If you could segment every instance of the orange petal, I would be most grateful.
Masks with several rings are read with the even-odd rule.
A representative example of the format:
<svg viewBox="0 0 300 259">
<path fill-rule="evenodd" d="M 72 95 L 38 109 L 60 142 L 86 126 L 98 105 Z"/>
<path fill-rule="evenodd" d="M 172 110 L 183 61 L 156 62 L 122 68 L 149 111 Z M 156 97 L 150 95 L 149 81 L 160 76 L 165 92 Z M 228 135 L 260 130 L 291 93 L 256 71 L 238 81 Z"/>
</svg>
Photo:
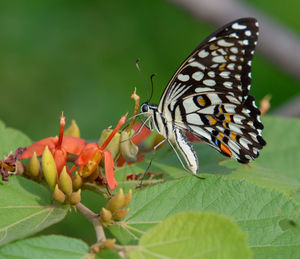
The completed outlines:
<svg viewBox="0 0 300 259">
<path fill-rule="evenodd" d="M 117 165 L 118 167 L 122 167 L 126 162 L 122 155 L 120 155 L 117 161 Z"/>
<path fill-rule="evenodd" d="M 54 155 L 53 155 L 55 162 L 57 170 L 58 176 L 59 177 L 61 172 L 63 168 L 66 164 L 66 162 L 67 154 L 65 150 L 61 149 L 58 149 L 54 151 Z"/>
<path fill-rule="evenodd" d="M 87 144 L 87 142 L 81 138 L 68 136 L 64 136 L 63 138 L 62 147 L 67 152 L 73 154 L 79 155 Z"/>
<path fill-rule="evenodd" d="M 27 147 L 26 151 L 23 152 L 20 158 L 21 159 L 28 159 L 32 157 L 34 152 L 36 152 L 37 156 L 41 156 L 46 146 L 48 146 L 49 150 L 52 151 L 55 147 L 55 145 L 57 141 L 57 137 L 49 137 L 44 139 L 43 139 L 34 143 L 28 147 Z"/>
<path fill-rule="evenodd" d="M 98 151 L 100 147 L 99 146 L 97 143 L 89 143 L 83 148 L 79 156 L 75 162 L 75 165 L 80 166 L 85 165 L 90 160 L 93 158 L 96 152 L 97 151 Z"/>
<path fill-rule="evenodd" d="M 114 173 L 115 169 L 114 166 L 114 162 L 112 154 L 109 151 L 105 150 L 103 152 L 104 156 L 105 172 L 106 179 L 109 187 L 111 191 L 116 187 L 118 183 L 117 182 L 114 177 Z"/>
<path fill-rule="evenodd" d="M 133 126 L 134 131 L 137 132 L 139 130 L 141 131 L 131 139 L 133 143 L 137 145 L 144 141 L 151 133 L 151 130 L 145 126 L 142 126 L 142 129 L 140 129 L 140 123 L 135 123 Z"/>
<path fill-rule="evenodd" d="M 78 172 L 81 177 L 86 178 L 93 174 L 97 168 L 102 158 L 102 155 L 99 150 L 96 150 L 96 151 L 92 159 L 91 159 L 84 165 L 79 167 Z"/>
</svg>

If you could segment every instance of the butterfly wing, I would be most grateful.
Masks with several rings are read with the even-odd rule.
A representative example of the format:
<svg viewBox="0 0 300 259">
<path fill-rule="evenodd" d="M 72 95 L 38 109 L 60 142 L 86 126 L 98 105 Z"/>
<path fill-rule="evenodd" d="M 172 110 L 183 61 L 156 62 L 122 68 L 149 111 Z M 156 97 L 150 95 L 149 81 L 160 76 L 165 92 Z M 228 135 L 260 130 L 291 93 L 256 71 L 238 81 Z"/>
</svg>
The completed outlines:
<svg viewBox="0 0 300 259">
<path fill-rule="evenodd" d="M 259 151 L 266 144 L 261 135 L 263 126 L 260 120 L 260 113 L 255 104 L 254 98 L 249 95 L 251 84 L 251 62 L 257 42 L 258 32 L 258 22 L 253 18 L 242 18 L 226 25 L 216 31 L 203 41 L 182 64 L 173 76 L 163 94 L 157 110 L 168 120 L 172 120 L 176 127 L 186 130 L 203 139 L 220 152 L 236 159 L 240 162 L 246 163 L 255 158 L 259 155 Z"/>
</svg>

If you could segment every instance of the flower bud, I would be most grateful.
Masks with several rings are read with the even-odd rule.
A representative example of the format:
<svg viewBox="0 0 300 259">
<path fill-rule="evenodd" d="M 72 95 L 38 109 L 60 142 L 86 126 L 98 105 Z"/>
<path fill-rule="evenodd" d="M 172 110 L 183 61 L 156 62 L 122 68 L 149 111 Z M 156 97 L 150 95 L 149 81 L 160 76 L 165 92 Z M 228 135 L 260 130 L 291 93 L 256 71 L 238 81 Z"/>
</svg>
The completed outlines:
<svg viewBox="0 0 300 259">
<path fill-rule="evenodd" d="M 124 202 L 122 207 L 124 208 L 129 205 L 130 202 L 132 197 L 132 191 L 131 188 L 127 194 L 126 194 L 124 198 Z"/>
<path fill-rule="evenodd" d="M 98 178 L 99 174 L 99 167 L 97 166 L 93 173 L 86 178 L 86 179 L 88 182 L 92 182 Z"/>
<path fill-rule="evenodd" d="M 112 155 L 115 161 L 119 155 L 120 151 L 120 134 L 121 133 L 117 132 L 112 139 L 105 149 L 111 152 Z M 102 145 L 112 132 L 114 130 L 110 129 L 104 129 L 101 134 L 101 136 L 98 143 L 99 143 L 100 147 Z"/>
<path fill-rule="evenodd" d="M 109 250 L 113 249 L 114 246 L 116 242 L 116 239 L 107 239 L 104 241 L 103 248 L 106 249 L 111 249 Z"/>
<path fill-rule="evenodd" d="M 90 251 L 93 253 L 87 254 L 82 258 L 87 259 L 95 259 L 96 254 L 98 254 L 101 250 L 101 249 L 98 244 L 93 245 L 90 249 Z"/>
<path fill-rule="evenodd" d="M 120 209 L 116 211 L 113 215 L 113 219 L 120 220 L 124 218 L 128 213 L 129 212 L 129 208 L 125 209 Z"/>
<path fill-rule="evenodd" d="M 101 153 L 98 151 L 96 151 L 95 154 L 91 160 L 90 160 L 84 165 L 80 167 L 79 166 L 78 172 L 81 177 L 86 178 L 90 176 L 96 170 L 99 163 L 102 157 Z"/>
<path fill-rule="evenodd" d="M 64 203 L 65 199 L 65 195 L 59 188 L 57 184 L 56 183 L 55 188 L 52 196 L 53 200 L 54 200 L 60 203 Z"/>
<path fill-rule="evenodd" d="M 81 201 L 81 189 L 80 189 L 77 191 L 72 193 L 70 197 L 70 203 L 71 205 L 75 205 Z"/>
<path fill-rule="evenodd" d="M 42 166 L 43 174 L 50 188 L 53 190 L 57 182 L 57 171 L 55 162 L 53 156 L 48 147 L 47 145 L 42 156 L 42 163 L 41 161 Z"/>
<path fill-rule="evenodd" d="M 34 152 L 33 155 L 28 164 L 26 173 L 30 176 L 34 178 L 38 177 L 40 170 L 40 162 L 38 158 L 37 157 L 36 152 Z"/>
<path fill-rule="evenodd" d="M 120 151 L 122 155 L 127 162 L 133 162 L 137 160 L 138 146 L 133 143 L 130 138 L 134 135 L 134 130 L 131 130 L 130 134 L 125 130 L 121 132 L 120 143 Z"/>
<path fill-rule="evenodd" d="M 59 186 L 62 191 L 68 196 L 70 196 L 72 192 L 72 180 L 70 176 L 67 172 L 66 170 L 66 166 L 64 166 L 60 175 L 59 182 Z"/>
<path fill-rule="evenodd" d="M 72 120 L 71 124 L 64 132 L 64 136 L 78 137 L 79 139 L 80 135 L 80 131 L 78 126 L 75 121 L 76 120 Z"/>
<path fill-rule="evenodd" d="M 112 213 L 108 210 L 104 208 L 103 207 L 100 213 L 100 218 L 101 222 L 106 223 L 110 223 L 110 222 L 112 218 Z"/>
<path fill-rule="evenodd" d="M 81 188 L 82 184 L 83 184 L 83 180 L 81 176 L 80 176 L 77 171 L 73 177 L 72 176 L 72 181 L 73 189 L 76 191 Z"/>
<path fill-rule="evenodd" d="M 270 102 L 271 98 L 271 95 L 266 95 L 260 102 L 259 111 L 260 109 L 261 115 L 262 116 L 269 110 L 271 106 Z"/>
<path fill-rule="evenodd" d="M 25 166 L 20 160 L 16 160 L 15 165 L 15 173 L 13 174 L 18 175 L 23 175 L 23 174 L 25 171 Z"/>
<path fill-rule="evenodd" d="M 124 193 L 122 188 L 121 188 L 118 194 L 112 197 L 108 202 L 106 206 L 106 209 L 110 211 L 111 211 L 112 214 L 119 209 L 123 207 L 124 202 L 125 198 Z"/>
</svg>

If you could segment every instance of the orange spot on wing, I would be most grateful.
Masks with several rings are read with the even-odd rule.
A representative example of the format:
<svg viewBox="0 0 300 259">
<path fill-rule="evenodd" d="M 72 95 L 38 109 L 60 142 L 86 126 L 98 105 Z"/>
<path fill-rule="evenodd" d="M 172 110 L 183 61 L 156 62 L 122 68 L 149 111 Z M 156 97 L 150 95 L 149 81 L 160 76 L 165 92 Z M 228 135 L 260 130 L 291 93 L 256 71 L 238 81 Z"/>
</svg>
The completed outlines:
<svg viewBox="0 0 300 259">
<path fill-rule="evenodd" d="M 230 114 L 225 114 L 225 118 L 224 122 L 231 122 Z"/>
<path fill-rule="evenodd" d="M 231 135 L 230 136 L 232 140 L 236 141 L 236 136 L 238 135 L 234 132 L 231 132 Z"/>
<path fill-rule="evenodd" d="M 219 70 L 222 71 L 225 69 L 226 63 L 222 63 L 219 67 Z"/>
<path fill-rule="evenodd" d="M 227 146 L 225 146 L 222 142 L 220 147 L 222 151 L 230 156 L 232 156 L 232 153 Z"/>
<path fill-rule="evenodd" d="M 219 136 L 218 134 L 217 139 L 221 140 L 221 142 L 224 136 L 224 134 L 223 133 L 219 133 Z"/>
<path fill-rule="evenodd" d="M 206 103 L 203 97 L 199 96 L 198 98 L 198 102 L 201 106 L 205 106 Z"/>
<path fill-rule="evenodd" d="M 207 115 L 207 117 L 209 120 L 210 125 L 212 125 L 216 124 L 216 120 L 212 117 L 213 116 Z"/>
<path fill-rule="evenodd" d="M 210 50 L 214 50 L 219 49 L 219 47 L 213 44 L 212 43 L 209 47 Z"/>
</svg>

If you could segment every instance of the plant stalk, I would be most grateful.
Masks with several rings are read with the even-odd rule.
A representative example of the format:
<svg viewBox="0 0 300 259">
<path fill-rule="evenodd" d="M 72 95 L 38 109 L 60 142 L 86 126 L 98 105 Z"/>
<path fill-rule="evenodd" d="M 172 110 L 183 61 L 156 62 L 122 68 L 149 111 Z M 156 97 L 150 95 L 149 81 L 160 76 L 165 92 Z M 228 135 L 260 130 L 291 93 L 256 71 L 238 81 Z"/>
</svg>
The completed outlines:
<svg viewBox="0 0 300 259">
<path fill-rule="evenodd" d="M 98 215 L 93 212 L 88 208 L 80 202 L 76 204 L 76 206 L 77 210 L 83 214 L 93 225 L 95 230 L 97 239 L 97 243 L 100 242 L 102 242 L 106 240 L 106 238 L 103 227 L 100 221 L 99 220 L 99 215 Z"/>
</svg>

